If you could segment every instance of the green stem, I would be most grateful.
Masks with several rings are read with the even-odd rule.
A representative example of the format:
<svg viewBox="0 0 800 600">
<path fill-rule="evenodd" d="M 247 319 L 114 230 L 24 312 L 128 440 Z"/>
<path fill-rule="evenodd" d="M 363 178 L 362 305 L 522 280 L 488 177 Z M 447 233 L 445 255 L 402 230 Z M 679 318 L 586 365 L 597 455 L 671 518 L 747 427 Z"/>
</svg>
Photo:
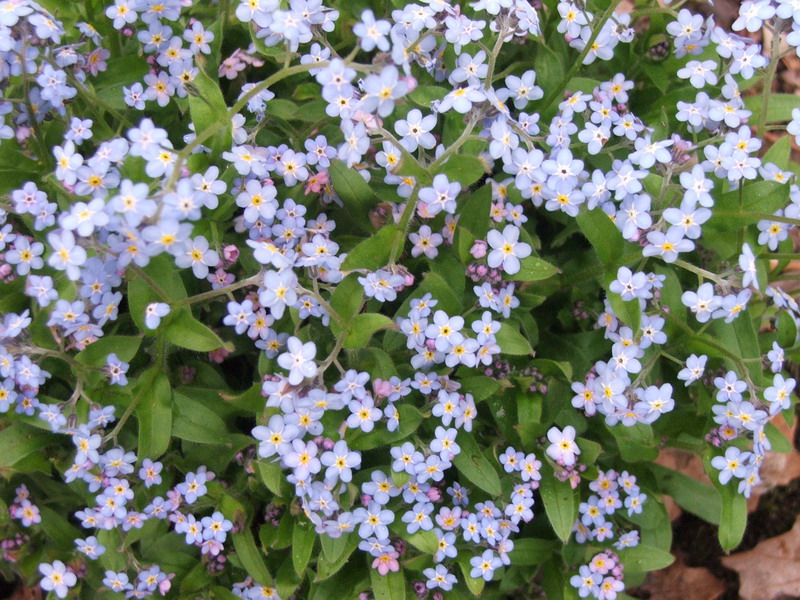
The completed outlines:
<svg viewBox="0 0 800 600">
<path fill-rule="evenodd" d="M 164 194 L 170 192 L 177 182 L 184 163 L 194 150 L 220 130 L 228 125 L 233 117 L 254 97 L 271 86 L 291 76 L 311 70 L 328 66 L 328 61 L 297 65 L 280 70 L 256 85 L 241 97 L 227 112 L 225 117 L 203 131 L 196 134 L 195 138 L 184 147 L 181 151 L 177 153 L 176 160 L 170 175 L 163 189 Z"/>
<path fill-rule="evenodd" d="M 795 226 L 800 226 L 800 219 L 796 219 L 778 215 L 767 213 L 744 211 L 739 211 L 720 209 L 714 211 L 715 216 L 721 217 L 728 216 L 734 217 L 732 216 L 746 217 L 754 219 L 764 220 L 784 223 Z"/>
<path fill-rule="evenodd" d="M 146 283 L 160 298 L 163 302 L 170 303 L 171 297 L 161 288 L 159 284 L 152 279 L 144 270 L 136 265 L 131 263 L 127 266 L 130 269 Z"/>
<path fill-rule="evenodd" d="M 344 329 L 346 329 L 347 325 L 341 317 L 332 307 L 327 301 L 322 298 L 320 294 L 312 290 L 310 290 L 298 285 L 296 288 L 297 293 L 306 294 L 314 298 L 320 305 L 334 320 L 338 325 Z"/>
<path fill-rule="evenodd" d="M 149 388 L 155 375 L 150 376 L 149 373 L 154 373 L 158 372 L 154 369 L 148 372 L 148 376 L 150 380 L 147 382 L 142 381 L 138 391 L 115 426 L 108 434 L 103 437 L 103 442 L 106 442 L 110 440 L 116 440 L 117 436 L 124 425 L 136 409 L 143 395 Z"/>
<path fill-rule="evenodd" d="M 489 59 L 487 74 L 484 87 L 487 90 L 491 88 L 494 78 L 494 74 L 497 58 L 501 50 L 504 38 L 506 35 L 506 22 L 504 19 L 498 33 L 498 37 L 490 54 Z"/>
<path fill-rule="evenodd" d="M 591 50 L 592 46 L 596 40 L 605 24 L 612 16 L 616 7 L 619 5 L 622 0 L 613 0 L 600 19 L 581 53 L 559 85 L 550 93 L 542 104 L 544 110 L 550 107 L 553 101 L 561 95 L 567 86 L 569 81 L 573 78 L 583 65 L 583 61 Z"/>
<path fill-rule="evenodd" d="M 783 20 L 779 19 L 773 31 L 773 35 L 771 44 L 770 61 L 765 79 L 758 124 L 758 137 L 763 139 L 766 124 L 769 102 L 772 91 L 772 85 L 776 72 L 779 60 L 780 44 Z"/>
<path fill-rule="evenodd" d="M 688 335 L 732 360 L 748 383 L 751 388 L 754 387 L 750 379 L 748 370 L 742 358 L 734 354 L 726 348 L 716 342 L 713 338 L 706 334 L 700 334 L 691 329 L 687 324 L 667 311 L 662 311 L 662 315 L 669 321 L 676 325 Z"/>
<path fill-rule="evenodd" d="M 394 265 L 401 252 L 407 238 L 412 216 L 415 212 L 417 203 L 419 198 L 418 193 L 419 189 L 416 185 L 408 200 L 400 220 L 399 227 L 403 232 L 403 236 L 396 236 L 392 247 L 388 263 L 390 266 Z"/>
<path fill-rule="evenodd" d="M 476 122 L 474 119 L 470 119 L 466 127 L 459 137 L 455 141 L 446 151 L 429 166 L 430 171 L 433 172 L 440 166 L 454 153 L 470 138 Z"/>
<path fill-rule="evenodd" d="M 263 274 L 259 273 L 248 278 L 223 287 L 198 294 L 189 297 L 175 302 L 174 306 L 180 306 L 189 305 L 209 300 L 221 295 L 225 295 L 245 287 L 258 284 L 263 278 Z"/>
<path fill-rule="evenodd" d="M 758 260 L 796 260 L 800 259 L 800 253 L 773 253 L 771 254 L 767 254 L 757 257 Z"/>
<path fill-rule="evenodd" d="M 642 366 L 641 370 L 636 379 L 632 383 L 629 387 L 630 389 L 635 390 L 644 380 L 652 369 L 658 359 L 661 355 L 661 351 L 657 350 L 649 360 L 648 360 L 646 364 Z"/>
<path fill-rule="evenodd" d="M 393 144 L 405 159 L 413 163 L 421 170 L 426 171 L 426 169 L 413 154 L 408 151 L 392 133 L 380 126 L 378 130 L 386 139 L 386 140 Z"/>
<path fill-rule="evenodd" d="M 698 267 L 681 259 L 676 259 L 673 264 L 697 274 L 701 281 L 703 278 L 708 279 L 723 287 L 727 287 L 727 283 L 717 275 L 700 267 Z"/>
</svg>

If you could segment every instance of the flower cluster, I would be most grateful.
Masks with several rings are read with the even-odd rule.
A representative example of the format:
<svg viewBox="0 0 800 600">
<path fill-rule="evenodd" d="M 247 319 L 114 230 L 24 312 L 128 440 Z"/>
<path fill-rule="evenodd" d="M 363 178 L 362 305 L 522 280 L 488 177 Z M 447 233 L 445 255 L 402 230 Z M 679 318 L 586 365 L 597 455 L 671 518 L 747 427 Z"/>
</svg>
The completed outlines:
<svg viewBox="0 0 800 600">
<path fill-rule="evenodd" d="M 800 54 L 800 15 L 795 0 L 747 0 L 732 30 L 771 30 L 770 51 L 684 8 L 653 7 L 652 18 L 592 3 L 485 0 L 326 6 L 319 0 L 244 0 L 216 5 L 188 0 L 114 0 L 95 15 L 81 1 L 64 8 L 61 22 L 33 0 L 0 1 L 0 165 L 10 178 L 0 184 L 0 435 L 13 451 L 0 464 L 15 484 L 0 493 L 11 519 L 1 524 L 5 559 L 59 598 L 112 591 L 133 599 L 173 593 L 272 599 L 310 594 L 355 598 L 370 584 L 377 596 L 405 596 L 409 577 L 419 597 L 479 595 L 488 581 L 513 589 L 533 547 L 550 557 L 561 542 L 603 547 L 587 565 L 571 550 L 546 568 L 567 564 L 579 596 L 613 600 L 624 588 L 626 551 L 640 542 L 637 528 L 663 492 L 657 477 L 636 477 L 616 463 L 651 460 L 681 425 L 682 445 L 706 454 L 715 483 L 749 497 L 773 437 L 770 420 L 793 408 L 796 382 L 782 371 L 797 352 L 800 305 L 774 281 L 791 250 L 790 228 L 800 224 L 800 192 L 784 145 L 760 154 L 767 124 L 788 122 L 787 133 L 800 138 L 800 109 L 788 111 L 769 95 L 783 39 Z M 747 99 L 750 81 L 765 74 L 761 105 Z M 352 576 L 356 548 L 367 555 L 368 576 Z M 36 560 L 15 562 L 27 550 Z"/>
</svg>

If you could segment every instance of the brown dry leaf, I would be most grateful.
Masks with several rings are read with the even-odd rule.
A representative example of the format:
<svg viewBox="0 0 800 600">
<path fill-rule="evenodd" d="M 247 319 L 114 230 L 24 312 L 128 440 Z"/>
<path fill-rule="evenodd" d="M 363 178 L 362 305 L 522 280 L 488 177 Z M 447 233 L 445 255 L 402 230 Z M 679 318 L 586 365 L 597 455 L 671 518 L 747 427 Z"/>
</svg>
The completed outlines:
<svg viewBox="0 0 800 600">
<path fill-rule="evenodd" d="M 616 13 L 632 13 L 635 7 L 633 2 L 630 0 L 622 0 L 616 9 Z"/>
<path fill-rule="evenodd" d="M 14 591 L 9 600 L 42 600 L 42 591 L 40 587 L 31 588 L 24 585 L 19 585 Z"/>
<path fill-rule="evenodd" d="M 762 481 L 754 487 L 747 502 L 748 512 L 756 511 L 760 497 L 775 486 L 784 486 L 800 476 L 800 452 L 794 450 L 790 453 L 768 452 L 759 472 Z M 780 414 L 771 419 L 772 424 L 790 441 L 794 440 L 797 423 L 791 429 Z"/>
<path fill-rule="evenodd" d="M 698 455 L 690 452 L 674 448 L 665 448 L 660 453 L 655 462 L 660 465 L 680 472 L 705 484 L 712 485 L 705 472 L 702 461 Z M 673 521 L 682 514 L 682 510 L 672 498 L 668 496 L 664 496 L 664 501 L 670 520 Z"/>
<path fill-rule="evenodd" d="M 800 596 L 800 518 L 798 518 L 790 531 L 781 535 L 766 540 L 760 543 L 751 550 L 735 554 L 721 559 L 724 566 L 739 573 L 740 581 L 740 597 L 744 600 L 775 600 L 787 596 Z"/>
<path fill-rule="evenodd" d="M 783 453 L 771 452 L 767 453 L 759 473 L 763 483 L 769 486 L 784 486 L 800 476 L 800 452 L 794 450 L 789 453 Z M 790 441 L 794 440 L 797 427 L 797 420 L 793 427 L 789 427 L 781 415 L 777 415 L 771 419 L 772 424 Z"/>
<path fill-rule="evenodd" d="M 687 567 L 679 556 L 675 562 L 667 568 L 651 573 L 647 583 L 641 586 L 641 590 L 649 592 L 652 600 L 716 600 L 725 592 L 726 586 L 724 582 L 715 576 L 708 570 L 704 568 Z"/>
</svg>

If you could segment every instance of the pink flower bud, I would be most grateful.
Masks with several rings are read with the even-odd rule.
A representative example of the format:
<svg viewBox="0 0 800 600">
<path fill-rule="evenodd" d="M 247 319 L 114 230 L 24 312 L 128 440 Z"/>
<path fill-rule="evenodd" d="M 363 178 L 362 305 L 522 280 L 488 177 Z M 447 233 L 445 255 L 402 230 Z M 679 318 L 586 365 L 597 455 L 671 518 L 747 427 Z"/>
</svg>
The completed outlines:
<svg viewBox="0 0 800 600">
<path fill-rule="evenodd" d="M 223 251 L 223 255 L 224 259 L 230 263 L 233 263 L 237 261 L 240 253 L 239 248 L 236 246 L 231 244 L 224 246 Z"/>
<path fill-rule="evenodd" d="M 414 91 L 418 84 L 418 82 L 415 77 L 411 76 L 401 77 L 400 80 L 406 83 L 408 90 L 408 94 Z"/>
<path fill-rule="evenodd" d="M 442 498 L 442 494 L 440 489 L 435 487 L 431 487 L 426 493 L 426 497 L 427 496 L 431 502 L 439 502 Z"/>
<path fill-rule="evenodd" d="M 19 126 L 16 130 L 16 138 L 19 143 L 21 143 L 27 139 L 30 136 L 31 132 L 30 128 L 25 126 Z"/>
<path fill-rule="evenodd" d="M 482 240 L 476 240 L 470 250 L 470 254 L 477 259 L 483 258 L 487 253 L 487 249 L 488 247 L 486 242 Z"/>
<path fill-rule="evenodd" d="M 373 383 L 373 391 L 375 396 L 381 398 L 387 397 L 391 394 L 392 390 L 392 386 L 389 382 L 381 379 L 375 379 Z"/>
<path fill-rule="evenodd" d="M 163 581 L 159 583 L 158 588 L 161 595 L 166 595 L 171 588 L 171 579 L 174 578 L 175 574 L 171 572 Z"/>
</svg>

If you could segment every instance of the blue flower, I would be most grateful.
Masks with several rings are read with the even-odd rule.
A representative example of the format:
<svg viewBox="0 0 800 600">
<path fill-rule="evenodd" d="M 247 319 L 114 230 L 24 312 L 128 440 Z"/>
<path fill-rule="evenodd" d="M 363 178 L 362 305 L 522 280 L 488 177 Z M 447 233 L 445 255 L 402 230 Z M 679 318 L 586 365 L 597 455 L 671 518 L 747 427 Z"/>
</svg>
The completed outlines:
<svg viewBox="0 0 800 600">
<path fill-rule="evenodd" d="M 389 22 L 385 20 L 376 20 L 373 11 L 368 9 L 363 11 L 361 15 L 361 21 L 357 23 L 353 28 L 353 32 L 359 39 L 361 47 L 364 51 L 372 51 L 375 47 L 384 52 L 389 50 L 389 41 L 386 36 L 389 34 L 391 26 Z"/>
<path fill-rule="evenodd" d="M 38 568 L 43 577 L 40 583 L 43 590 L 48 591 L 52 591 L 60 598 L 65 598 L 69 588 L 74 587 L 77 582 L 77 577 L 72 571 L 68 571 L 64 563 L 58 560 L 51 563 L 41 563 Z"/>
<path fill-rule="evenodd" d="M 461 190 L 461 184 L 457 182 L 450 182 L 445 174 L 439 174 L 434 177 L 432 187 L 425 187 L 420 190 L 419 195 L 419 199 L 426 204 L 428 214 L 435 215 L 443 211 L 449 214 L 455 214 L 456 204 L 456 198 Z"/>
<path fill-rule="evenodd" d="M 100 544 L 95 536 L 91 536 L 85 539 L 78 539 L 74 540 L 78 550 L 89 558 L 95 560 L 106 551 L 106 548 Z"/>
<path fill-rule="evenodd" d="M 145 325 L 150 329 L 156 329 L 160 324 L 161 319 L 170 312 L 170 308 L 168 304 L 161 302 L 149 303 L 145 310 Z"/>
<path fill-rule="evenodd" d="M 487 235 L 487 241 L 492 249 L 487 258 L 488 265 L 493 268 L 501 266 L 505 272 L 512 275 L 520 271 L 520 259 L 530 256 L 532 250 L 530 245 L 526 243 L 518 241 L 520 232 L 518 227 L 511 225 L 507 225 L 504 229 L 502 233 L 496 230 L 489 231 Z"/>
<path fill-rule="evenodd" d="M 395 517 L 394 513 L 390 510 L 384 509 L 381 505 L 376 502 L 371 502 L 367 508 L 358 508 L 353 512 L 353 516 L 356 521 L 360 523 L 358 531 L 358 535 L 365 540 L 372 536 L 376 536 L 379 540 L 388 539 L 389 534 L 388 525 L 394 521 Z"/>
<path fill-rule="evenodd" d="M 726 451 L 724 456 L 716 456 L 711 461 L 711 465 L 720 472 L 718 477 L 721 484 L 724 485 L 734 476 L 742 479 L 746 471 L 747 463 L 752 455 L 750 452 L 743 452 L 734 446 L 730 446 Z"/>
<path fill-rule="evenodd" d="M 352 470 L 358 468 L 361 463 L 361 457 L 360 452 L 350 451 L 345 441 L 340 439 L 334 446 L 332 450 L 324 452 L 320 459 L 321 463 L 328 467 L 325 473 L 326 480 L 333 481 L 339 480 L 345 483 L 352 481 Z"/>
<path fill-rule="evenodd" d="M 425 584 L 427 589 L 431 589 L 438 588 L 444 591 L 450 591 L 457 582 L 457 578 L 447 570 L 448 569 L 444 566 L 440 564 L 435 566 L 435 568 L 428 568 L 423 571 L 423 573 L 428 579 Z"/>
<path fill-rule="evenodd" d="M 493 579 L 494 571 L 502 567 L 502 562 L 500 558 L 496 556 L 492 550 L 485 550 L 481 556 L 475 556 L 470 559 L 470 564 L 472 568 L 469 575 L 475 579 L 482 578 L 487 582 Z"/>
<path fill-rule="evenodd" d="M 276 454 L 281 455 L 290 450 L 290 442 L 296 438 L 299 434 L 299 429 L 295 426 L 286 424 L 282 415 L 273 415 L 270 419 L 267 426 L 257 426 L 252 431 L 252 435 L 261 442 L 258 449 L 258 455 L 264 458 L 268 458 Z"/>
</svg>

